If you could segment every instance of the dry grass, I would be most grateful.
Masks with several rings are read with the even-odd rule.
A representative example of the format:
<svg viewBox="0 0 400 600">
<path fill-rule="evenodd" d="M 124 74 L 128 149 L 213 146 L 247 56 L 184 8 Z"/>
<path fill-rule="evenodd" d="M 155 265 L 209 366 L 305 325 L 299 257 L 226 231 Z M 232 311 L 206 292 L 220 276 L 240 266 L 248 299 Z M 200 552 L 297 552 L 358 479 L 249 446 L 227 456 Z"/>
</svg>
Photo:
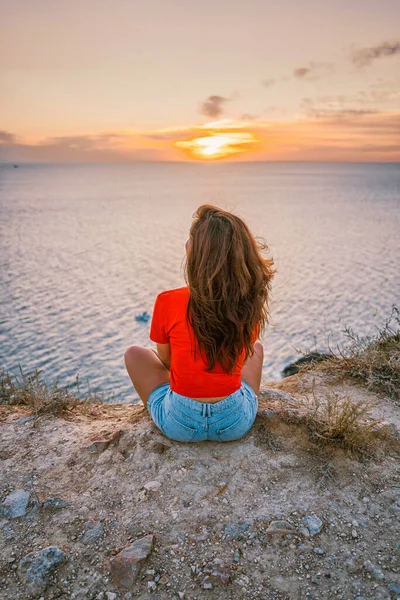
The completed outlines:
<svg viewBox="0 0 400 600">
<path fill-rule="evenodd" d="M 339 376 L 347 376 L 357 381 L 371 390 L 382 393 L 395 400 L 400 400 L 400 312 L 394 305 L 389 317 L 382 328 L 375 335 L 362 338 L 355 333 L 350 327 L 346 327 L 344 331 L 349 343 L 345 350 L 338 347 L 336 352 L 331 349 L 332 357 L 316 364 L 308 364 L 300 366 L 300 371 L 310 371 L 315 369 Z"/>
<path fill-rule="evenodd" d="M 381 437 L 379 434 L 383 424 L 381 420 L 373 419 L 370 414 L 374 404 L 364 400 L 355 401 L 347 396 L 342 397 L 331 391 L 327 391 L 323 399 L 318 398 L 314 389 L 311 396 L 307 398 L 308 412 L 305 419 L 311 439 L 323 445 L 335 445 L 354 452 L 369 452 L 378 445 Z"/>
<path fill-rule="evenodd" d="M 311 394 L 299 399 L 296 410 L 289 409 L 283 400 L 277 415 L 279 420 L 292 425 L 297 424 L 305 426 L 309 438 L 320 450 L 332 448 L 340 448 L 357 458 L 376 457 L 385 450 L 392 449 L 396 452 L 400 451 L 400 441 L 396 429 L 380 420 L 373 418 L 371 414 L 374 404 L 366 400 L 355 400 L 348 396 L 342 396 L 330 390 L 324 391 L 322 395 L 317 395 L 314 381 Z"/>
<path fill-rule="evenodd" d="M 20 366 L 20 376 L 12 375 L 3 370 L 0 370 L 0 404 L 29 406 L 36 415 L 47 414 L 59 415 L 71 411 L 76 407 L 85 404 L 101 403 L 105 400 L 97 395 L 91 393 L 90 388 L 83 398 L 80 397 L 80 393 L 79 378 L 77 378 L 77 392 L 73 393 L 66 387 L 60 387 L 57 381 L 49 386 L 41 377 L 42 371 L 36 370 L 32 373 L 24 373 Z"/>
</svg>

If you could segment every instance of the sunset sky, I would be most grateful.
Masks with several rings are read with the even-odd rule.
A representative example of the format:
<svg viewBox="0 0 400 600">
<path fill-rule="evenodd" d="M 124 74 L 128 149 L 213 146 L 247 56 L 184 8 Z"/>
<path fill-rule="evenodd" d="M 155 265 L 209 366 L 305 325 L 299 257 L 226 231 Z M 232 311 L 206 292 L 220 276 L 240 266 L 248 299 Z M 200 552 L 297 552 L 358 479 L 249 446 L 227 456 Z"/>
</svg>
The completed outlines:
<svg viewBox="0 0 400 600">
<path fill-rule="evenodd" d="M 391 0 L 179 0 L 0 0 L 0 161 L 110 161 L 133 160 L 265 160 L 400 161 L 400 1 Z"/>
</svg>

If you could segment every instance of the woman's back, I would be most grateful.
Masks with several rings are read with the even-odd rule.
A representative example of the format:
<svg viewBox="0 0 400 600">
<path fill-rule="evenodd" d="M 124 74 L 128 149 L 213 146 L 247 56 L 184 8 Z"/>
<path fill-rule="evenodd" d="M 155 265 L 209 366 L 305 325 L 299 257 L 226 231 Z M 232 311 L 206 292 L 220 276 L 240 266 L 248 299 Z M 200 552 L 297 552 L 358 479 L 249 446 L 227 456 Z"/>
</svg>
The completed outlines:
<svg viewBox="0 0 400 600">
<path fill-rule="evenodd" d="M 150 331 L 150 340 L 160 344 L 170 344 L 171 350 L 171 361 L 170 372 L 171 390 L 183 396 L 199 398 L 226 397 L 241 387 L 241 373 L 245 356 L 244 349 L 237 363 L 234 373 L 230 375 L 225 372 L 218 362 L 211 371 L 207 372 L 207 362 L 197 343 L 193 334 L 193 330 L 186 320 L 186 312 L 190 294 L 189 286 L 163 291 L 156 297 Z M 258 327 L 254 329 L 253 344 L 257 339 L 259 331 Z M 196 354 L 192 345 L 196 343 Z"/>
</svg>

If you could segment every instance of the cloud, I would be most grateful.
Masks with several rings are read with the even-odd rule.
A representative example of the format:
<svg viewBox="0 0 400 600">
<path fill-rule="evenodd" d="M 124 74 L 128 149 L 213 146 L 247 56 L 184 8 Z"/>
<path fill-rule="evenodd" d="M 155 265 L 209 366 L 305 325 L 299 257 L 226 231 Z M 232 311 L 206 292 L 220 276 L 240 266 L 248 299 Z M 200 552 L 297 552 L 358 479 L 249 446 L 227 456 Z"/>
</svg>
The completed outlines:
<svg viewBox="0 0 400 600">
<path fill-rule="evenodd" d="M 395 110 L 398 106 L 400 98 L 400 91 L 386 83 L 380 83 L 378 84 L 370 84 L 368 89 L 349 94 L 339 94 L 321 95 L 314 98 L 307 97 L 303 97 L 300 102 L 300 107 L 302 111 L 309 116 L 314 116 L 335 115 L 339 118 L 344 116 L 353 115 L 374 114 L 383 109 L 383 105 L 388 105 L 387 110 L 391 107 Z"/>
<path fill-rule="evenodd" d="M 223 114 L 225 104 L 231 100 L 228 98 L 216 95 L 211 95 L 202 103 L 200 113 L 205 116 L 213 119 L 220 118 Z"/>
<path fill-rule="evenodd" d="M 275 84 L 277 80 L 273 78 L 269 78 L 271 79 L 265 79 L 261 81 L 262 85 L 268 88 Z"/>
<path fill-rule="evenodd" d="M 383 43 L 373 47 L 368 47 L 353 51 L 351 57 L 352 62 L 357 68 L 361 68 L 371 64 L 371 62 L 379 58 L 400 54 L 400 40 L 390 42 L 383 42 Z"/>
<path fill-rule="evenodd" d="M 9 132 L 2 130 L 0 130 L 0 143 L 4 142 L 5 143 L 11 144 L 15 142 L 16 138 L 17 137 L 13 134 Z"/>
<path fill-rule="evenodd" d="M 126 132 L 112 132 L 89 135 L 81 135 L 50 137 L 33 142 L 15 142 L 15 138 L 10 133 L 1 145 L 1 160 L 8 162 L 101 162 L 170 160 L 164 149 L 158 147 L 154 143 L 150 147 L 143 135 Z"/>
<path fill-rule="evenodd" d="M 293 76 L 298 79 L 313 80 L 317 80 L 327 75 L 331 74 L 334 70 L 334 66 L 330 63 L 326 63 L 310 62 L 307 66 L 295 68 L 293 72 Z"/>
<path fill-rule="evenodd" d="M 170 128 L 162 130 L 102 132 L 83 135 L 60 136 L 30 141 L 16 141 L 12 134 L 2 131 L 2 139 L 7 138 L 0 146 L 1 160 L 8 163 L 39 162 L 110 162 L 191 160 L 187 154 L 188 142 L 201 138 L 211 138 L 212 147 L 219 143 L 228 143 L 229 151 L 235 152 L 235 160 L 270 161 L 286 160 L 293 161 L 373 161 L 400 162 L 400 110 L 384 111 L 371 110 L 368 106 L 361 107 L 342 105 L 340 96 L 334 96 L 331 104 L 322 103 L 323 96 L 314 102 L 309 98 L 304 98 L 305 113 L 302 117 L 273 119 L 267 114 L 264 122 L 256 121 L 234 121 L 226 119 L 204 125 Z M 177 148 L 176 142 L 182 142 Z"/>
<path fill-rule="evenodd" d="M 329 117 L 339 118 L 344 118 L 358 116 L 374 114 L 378 113 L 380 111 L 373 109 L 318 109 L 312 108 L 309 113 L 310 115 L 318 118 L 322 117 L 324 118 Z"/>
<path fill-rule="evenodd" d="M 249 113 L 245 113 L 241 115 L 240 120 L 243 121 L 254 121 L 258 118 L 257 115 L 254 115 Z"/>
<path fill-rule="evenodd" d="M 379 89 L 378 85 L 376 90 L 371 85 L 369 90 L 361 90 L 357 93 L 356 97 L 356 101 L 361 104 L 382 103 L 390 102 L 394 101 L 396 102 L 400 101 L 400 90 L 389 86 Z"/>
<path fill-rule="evenodd" d="M 303 67 L 299 68 L 296 68 L 293 72 L 294 76 L 297 78 L 303 78 L 312 71 L 311 67 Z"/>
<path fill-rule="evenodd" d="M 42 145 L 75 149 L 83 151 L 94 149 L 108 148 L 114 145 L 114 142 L 125 139 L 126 135 L 110 132 L 112 133 L 90 135 L 63 136 L 47 138 L 40 144 Z"/>
</svg>

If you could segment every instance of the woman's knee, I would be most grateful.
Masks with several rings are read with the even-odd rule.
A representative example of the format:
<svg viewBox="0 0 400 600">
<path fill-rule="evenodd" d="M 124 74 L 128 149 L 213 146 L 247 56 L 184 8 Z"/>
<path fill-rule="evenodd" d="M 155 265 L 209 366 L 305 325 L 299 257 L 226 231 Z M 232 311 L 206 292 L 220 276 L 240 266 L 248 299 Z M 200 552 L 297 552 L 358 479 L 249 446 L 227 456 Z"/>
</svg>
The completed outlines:
<svg viewBox="0 0 400 600">
<path fill-rule="evenodd" d="M 138 357 L 140 353 L 141 347 L 136 345 L 132 345 L 125 351 L 124 356 L 125 363 L 126 365 L 131 364 Z"/>
</svg>

